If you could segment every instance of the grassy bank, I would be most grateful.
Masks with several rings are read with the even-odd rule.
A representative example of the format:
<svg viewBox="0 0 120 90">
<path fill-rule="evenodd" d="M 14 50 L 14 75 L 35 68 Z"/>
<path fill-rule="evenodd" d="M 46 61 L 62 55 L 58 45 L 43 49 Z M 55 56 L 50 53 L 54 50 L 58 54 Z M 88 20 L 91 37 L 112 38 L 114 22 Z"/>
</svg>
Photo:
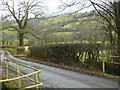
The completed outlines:
<svg viewBox="0 0 120 90">
<path fill-rule="evenodd" d="M 38 55 L 39 58 L 36 57 L 38 56 L 34 57 L 28 56 L 26 57 L 25 53 L 23 53 L 19 54 L 14 47 L 13 51 L 11 48 L 11 52 L 12 52 L 14 56 L 17 56 L 17 58 L 25 59 L 26 60 L 36 62 L 43 64 L 52 66 L 61 68 L 69 70 L 71 70 L 87 74 L 97 76 L 103 77 L 111 79 L 116 79 L 114 80 L 120 79 L 120 76 L 110 74 L 102 73 L 102 63 L 95 64 L 94 62 L 96 62 L 92 60 L 94 60 L 95 59 L 90 59 L 91 60 L 93 61 L 93 62 L 94 63 L 89 62 L 83 63 L 85 62 L 78 63 L 74 62 L 76 63 L 69 64 L 68 62 L 70 61 L 73 56 L 70 56 L 71 55 L 73 55 L 73 53 L 71 52 L 70 55 L 69 54 L 69 52 L 66 53 L 68 54 L 65 54 L 61 52 L 60 54 L 61 47 L 59 50 L 57 50 L 59 52 L 54 52 L 56 53 L 53 52 L 55 55 L 52 55 L 55 57 L 51 58 L 47 58 L 49 59 L 41 58 L 40 55 L 43 57 L 43 53 L 44 55 L 44 57 L 48 57 L 49 56 L 49 52 L 48 54 L 44 51 L 46 50 L 48 52 L 45 48 L 46 47 L 42 47 L 41 46 L 42 50 L 37 50 L 40 48 L 36 47 L 37 49 L 35 51 Z M 61 53 L 63 56 L 66 55 L 68 55 L 68 57 L 72 57 L 71 58 L 65 59 L 62 60 L 65 61 L 66 59 L 66 63 L 62 62 L 61 63 L 61 59 L 62 55 L 61 57 L 57 57 L 60 56 Z M 84 53 L 82 54 L 83 58 L 84 59 L 80 58 L 83 60 L 85 60 L 85 59 L 85 55 L 87 59 L 89 57 L 87 53 L 87 56 L 86 53 Z M 96 66 L 99 68 L 94 68 L 93 66 L 95 65 L 99 65 L 100 66 Z M 92 64 L 88 66 L 90 67 L 87 67 L 85 66 L 89 63 Z M 74 56 L 73 61 L 76 60 L 76 56 L 75 56 Z M 57 58 L 55 59 L 60 61 L 58 62 L 59 61 L 55 62 L 54 59 L 54 58 Z M 7 50 L 9 49 L 7 48 L 3 48 Z M 105 54 L 106 55 L 107 53 L 103 51 Z M 41 53 L 40 52 L 42 53 L 40 54 L 37 53 L 37 52 Z M 64 47 L 62 50 L 65 50 Z M 80 62 L 79 59 L 78 57 L 78 61 Z M 75 46 L 75 50 L 76 52 L 76 48 Z M 99 58 L 100 59 L 101 59 L 100 55 Z M 56 51 L 56 48 L 55 47 L 55 51 Z M 31 49 L 34 50 L 34 49 L 35 48 Z M 99 53 L 101 53 L 100 50 Z M 79 53 L 75 54 L 77 55 Z M 106 60 L 106 58 L 103 59 Z M 86 61 L 90 60 L 88 59 Z M 70 51 L 73 51 L 71 50 L 70 50 Z M 110 68 L 109 70 L 111 70 Z M 66 50 L 67 51 L 69 51 L 67 50 Z M 94 52 L 95 54 L 95 51 Z"/>
<path fill-rule="evenodd" d="M 3 82 L 2 84 L 2 88 L 6 90 L 12 90 L 16 88 L 17 90 L 17 88 L 21 88 L 26 86 L 28 85 L 24 82 L 22 82 L 22 87 L 18 87 L 18 84 L 16 79 L 15 81 Z M 5 79 L 6 79 L 6 75 L 4 74 L 0 75 L 2 76 L 2 80 Z M 15 78 L 11 76 L 10 75 L 9 79 L 11 78 Z"/>
<path fill-rule="evenodd" d="M 35 62 L 42 64 L 51 66 L 60 68 L 68 70 L 70 70 L 78 72 L 85 74 L 91 75 L 99 77 L 101 77 L 114 80 L 119 80 L 120 78 L 120 76 L 114 75 L 103 73 L 100 71 L 96 70 L 92 70 L 78 67 L 78 66 L 65 65 L 64 63 L 58 63 L 50 62 L 43 60 L 39 60 L 37 59 L 24 57 L 24 59 L 22 56 L 22 60 L 23 59 L 30 61 Z"/>
</svg>

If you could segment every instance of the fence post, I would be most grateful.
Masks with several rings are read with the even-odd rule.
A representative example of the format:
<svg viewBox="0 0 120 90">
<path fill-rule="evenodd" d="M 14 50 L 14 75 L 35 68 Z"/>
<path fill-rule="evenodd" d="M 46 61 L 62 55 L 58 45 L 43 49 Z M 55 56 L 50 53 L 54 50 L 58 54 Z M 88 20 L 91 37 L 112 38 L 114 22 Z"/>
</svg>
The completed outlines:
<svg viewBox="0 0 120 90">
<path fill-rule="evenodd" d="M 8 80 L 9 74 L 9 68 L 8 70 L 9 65 L 9 61 L 7 59 L 6 62 L 6 77 Z"/>
<path fill-rule="evenodd" d="M 20 65 L 17 64 L 17 76 L 20 77 Z M 21 85 L 21 79 L 18 79 L 18 86 L 20 89 Z"/>
<path fill-rule="evenodd" d="M 35 84 L 38 84 L 36 82 L 39 82 L 39 73 L 36 73 L 35 75 Z M 38 89 L 39 87 L 40 86 L 35 87 Z"/>
<path fill-rule="evenodd" d="M 104 59 L 102 63 L 103 69 L 103 73 L 105 73 L 105 64 Z"/>
</svg>

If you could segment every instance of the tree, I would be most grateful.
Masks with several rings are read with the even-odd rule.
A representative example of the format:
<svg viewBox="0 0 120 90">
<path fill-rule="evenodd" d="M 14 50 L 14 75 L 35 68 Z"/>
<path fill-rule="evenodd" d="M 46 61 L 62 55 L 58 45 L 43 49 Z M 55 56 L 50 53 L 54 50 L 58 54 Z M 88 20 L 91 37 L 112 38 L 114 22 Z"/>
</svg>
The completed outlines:
<svg viewBox="0 0 120 90">
<path fill-rule="evenodd" d="M 111 0 L 105 1 L 101 0 L 100 2 L 102 3 L 96 3 L 91 0 L 89 0 L 97 12 L 100 17 L 103 18 L 104 22 L 105 20 L 106 26 L 104 26 L 105 31 L 107 32 L 109 36 L 112 36 L 110 37 L 114 39 L 111 40 L 116 40 L 116 43 L 113 43 L 118 45 L 118 55 L 120 55 L 120 1 L 116 2 L 112 2 Z M 113 33 L 115 34 L 112 34 Z"/>
<path fill-rule="evenodd" d="M 2 0 L 1 3 L 1 10 L 3 10 L 9 13 L 9 15 L 6 15 L 10 18 L 9 19 L 12 19 L 9 17 L 13 17 L 11 18 L 14 19 L 17 24 L 17 26 L 15 25 L 10 26 L 10 28 L 12 28 L 18 32 L 19 44 L 20 46 L 24 45 L 24 40 L 25 34 L 29 33 L 28 28 L 27 29 L 28 22 L 30 19 L 39 18 L 43 16 L 43 9 L 44 9 L 43 7 L 44 5 L 42 0 L 40 1 L 41 0 L 36 1 L 38 0 L 18 0 L 20 1 L 14 0 Z"/>
<path fill-rule="evenodd" d="M 71 0 L 71 2 L 69 3 L 66 2 L 66 4 L 63 0 L 62 3 L 63 4 L 62 7 L 64 11 L 66 9 L 73 6 L 76 6 L 81 5 L 80 6 L 77 11 L 76 9 L 74 12 L 77 12 L 84 9 L 90 7 L 88 6 L 93 6 L 93 8 L 94 8 L 96 12 L 93 13 L 96 14 L 97 14 L 99 18 L 103 20 L 101 20 L 102 22 L 102 24 L 101 24 L 105 32 L 110 38 L 112 43 L 114 42 L 114 44 L 117 44 L 118 48 L 118 54 L 120 57 L 120 1 L 118 1 L 116 0 L 116 3 L 115 0 L 106 0 L 108 1 L 104 0 L 100 0 L 97 2 L 93 0 L 85 0 L 82 2 L 81 0 Z M 85 4 L 79 5 L 82 3 L 81 2 Z M 82 8 L 81 6 L 83 5 L 84 7 Z M 86 3 L 87 1 L 87 5 Z"/>
</svg>

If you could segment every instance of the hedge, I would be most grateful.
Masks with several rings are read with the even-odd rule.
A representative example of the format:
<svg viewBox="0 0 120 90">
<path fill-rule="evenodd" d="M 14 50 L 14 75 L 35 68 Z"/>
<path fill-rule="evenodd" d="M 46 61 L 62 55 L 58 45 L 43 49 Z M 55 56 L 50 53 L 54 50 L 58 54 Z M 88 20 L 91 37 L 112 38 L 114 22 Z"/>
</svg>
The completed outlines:
<svg viewBox="0 0 120 90">
<path fill-rule="evenodd" d="M 21 54 L 25 53 L 25 48 L 20 46 L 7 45 L 2 45 L 4 46 L 0 46 L 1 49 L 10 51 L 11 52 L 14 54 L 14 53 L 17 54 Z"/>
<path fill-rule="evenodd" d="M 112 61 L 113 59 L 114 58 L 109 59 L 109 58 L 105 56 L 110 55 L 117 55 L 116 50 L 117 50 L 116 46 L 109 45 L 97 44 L 47 44 L 45 45 L 31 45 L 29 48 L 29 52 L 28 57 L 36 58 L 40 60 L 51 61 L 49 62 L 59 63 L 63 63 L 69 65 L 75 65 L 89 69 L 103 70 L 102 69 L 102 63 L 97 61 L 103 60 L 108 61 Z M 118 70 L 117 74 L 118 74 L 120 70 L 118 69 L 118 65 L 114 70 Z M 118 59 L 114 59 L 114 61 L 119 62 Z M 106 67 L 109 68 L 109 66 Z M 109 69 L 108 71 L 110 71 Z M 111 66 L 110 67 L 111 69 Z"/>
</svg>

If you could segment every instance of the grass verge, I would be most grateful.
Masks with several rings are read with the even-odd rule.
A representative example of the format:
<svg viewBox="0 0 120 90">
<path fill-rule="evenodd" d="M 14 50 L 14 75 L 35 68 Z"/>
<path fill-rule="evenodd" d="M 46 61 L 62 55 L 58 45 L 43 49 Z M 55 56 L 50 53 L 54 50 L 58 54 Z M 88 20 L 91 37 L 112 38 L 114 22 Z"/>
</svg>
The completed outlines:
<svg viewBox="0 0 120 90">
<path fill-rule="evenodd" d="M 78 72 L 85 74 L 91 75 L 99 77 L 108 78 L 106 79 L 118 80 L 116 81 L 120 80 L 120 76 L 107 74 L 105 73 L 103 73 L 100 71 L 86 70 L 88 69 L 81 68 L 77 66 L 74 66 L 66 65 L 62 63 L 57 64 L 52 62 L 47 62 L 42 60 L 38 60 L 33 58 L 30 58 L 22 57 L 22 59 L 30 61 L 35 62 L 42 64 L 56 67 L 68 70 L 70 70 Z"/>
<path fill-rule="evenodd" d="M 18 88 L 22 88 L 27 86 L 28 85 L 24 82 L 22 82 L 22 87 L 19 87 L 16 79 L 15 81 L 3 82 L 2 84 L 2 88 L 6 90 L 12 90 L 16 88 L 17 89 Z M 2 80 L 6 79 L 6 75 L 4 74 L 0 75 L 2 76 Z M 10 75 L 9 79 L 11 78 L 15 78 L 11 76 Z"/>
</svg>

